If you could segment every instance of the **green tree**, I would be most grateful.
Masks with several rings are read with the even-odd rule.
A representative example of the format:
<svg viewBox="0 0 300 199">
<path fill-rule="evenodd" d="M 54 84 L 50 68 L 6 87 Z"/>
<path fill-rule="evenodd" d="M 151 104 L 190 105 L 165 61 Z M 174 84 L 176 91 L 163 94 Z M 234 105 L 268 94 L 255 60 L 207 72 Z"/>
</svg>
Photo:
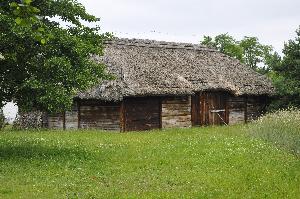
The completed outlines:
<svg viewBox="0 0 300 199">
<path fill-rule="evenodd" d="M 109 77 L 104 71 L 104 66 L 100 63 L 96 63 L 90 59 L 91 55 L 102 55 L 103 51 L 103 42 L 112 36 L 109 34 L 99 34 L 99 19 L 94 16 L 87 13 L 83 5 L 74 0 L 0 0 L 0 6 L 0 97 L 0 102 L 9 101 L 15 101 L 20 108 L 25 110 L 29 110 L 34 107 L 42 110 L 55 111 L 59 111 L 67 109 L 71 107 L 73 96 L 79 91 L 84 90 L 100 82 L 101 80 Z M 64 27 L 56 21 L 63 21 L 66 25 Z M 93 27 L 83 25 L 87 23 L 94 24 Z"/>
<path fill-rule="evenodd" d="M 269 67 L 266 62 L 268 58 L 267 57 L 271 56 L 271 53 L 273 49 L 272 46 L 260 44 L 258 38 L 256 37 L 244 37 L 239 43 L 239 45 L 243 50 L 244 63 L 252 68 L 256 70 L 259 70 L 259 65 L 265 65 L 261 67 Z"/>
<path fill-rule="evenodd" d="M 239 45 L 237 41 L 231 36 L 226 33 L 227 34 L 222 34 L 218 35 L 213 39 L 212 37 L 208 36 L 204 36 L 203 41 L 201 41 L 201 44 L 218 49 L 221 52 L 237 59 L 243 62 L 243 50 Z"/>
<path fill-rule="evenodd" d="M 249 66 L 255 70 L 261 73 L 267 73 L 271 68 L 274 61 L 278 58 L 278 54 L 274 53 L 272 46 L 264 45 L 259 42 L 258 38 L 254 37 L 245 37 L 240 41 L 236 40 L 231 36 L 227 34 L 222 34 L 218 35 L 214 38 L 209 36 L 205 36 L 201 42 L 201 44 L 211 47 L 215 48 L 221 52 L 235 58 L 239 60 L 243 63 Z"/>
<path fill-rule="evenodd" d="M 277 100 L 276 103 L 277 107 L 281 107 L 294 106 L 300 107 L 300 26 L 296 31 L 296 37 L 294 40 L 290 40 L 286 43 L 285 43 L 283 51 L 284 55 L 281 64 L 277 65 L 273 68 L 274 71 L 272 75 L 272 78 L 277 89 L 277 91 L 280 97 L 280 100 Z"/>
</svg>

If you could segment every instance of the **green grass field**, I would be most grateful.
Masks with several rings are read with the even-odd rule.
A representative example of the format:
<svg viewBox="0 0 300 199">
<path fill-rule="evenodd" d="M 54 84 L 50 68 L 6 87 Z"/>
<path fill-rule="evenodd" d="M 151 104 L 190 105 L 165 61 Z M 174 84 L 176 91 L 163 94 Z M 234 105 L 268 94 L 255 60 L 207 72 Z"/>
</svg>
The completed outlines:
<svg viewBox="0 0 300 199">
<path fill-rule="evenodd" d="M 300 158 L 286 150 L 279 148 L 271 143 L 255 138 L 249 137 L 247 126 L 232 126 L 228 127 L 218 127 L 183 129 L 175 129 L 160 131 L 125 133 L 111 133 L 96 131 L 63 131 L 19 132 L 5 131 L 0 133 L 0 198 L 188 198 L 192 197 L 201 198 L 300 198 Z"/>
</svg>

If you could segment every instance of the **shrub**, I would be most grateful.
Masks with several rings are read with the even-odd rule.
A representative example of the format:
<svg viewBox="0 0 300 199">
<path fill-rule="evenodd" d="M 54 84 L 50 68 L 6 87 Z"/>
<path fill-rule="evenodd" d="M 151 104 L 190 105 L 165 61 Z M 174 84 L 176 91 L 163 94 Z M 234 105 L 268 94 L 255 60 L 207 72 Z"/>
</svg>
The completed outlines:
<svg viewBox="0 0 300 199">
<path fill-rule="evenodd" d="M 19 112 L 13 125 L 13 129 L 16 130 L 34 129 L 37 129 L 42 128 L 42 115 L 43 113 L 39 111 L 33 111 L 31 112 Z"/>
<path fill-rule="evenodd" d="M 249 125 L 249 131 L 251 135 L 273 143 L 278 146 L 283 147 L 289 150 L 297 155 L 300 155 L 300 110 L 295 109 L 291 107 L 290 109 L 277 111 L 266 115 L 260 118 L 256 121 Z"/>
</svg>

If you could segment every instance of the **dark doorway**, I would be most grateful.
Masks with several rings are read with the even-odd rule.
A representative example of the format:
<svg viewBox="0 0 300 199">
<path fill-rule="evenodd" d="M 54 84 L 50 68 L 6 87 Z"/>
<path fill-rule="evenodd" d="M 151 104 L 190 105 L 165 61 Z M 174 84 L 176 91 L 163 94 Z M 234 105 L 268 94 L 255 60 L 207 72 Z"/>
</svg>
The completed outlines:
<svg viewBox="0 0 300 199">
<path fill-rule="evenodd" d="M 161 128 L 161 101 L 159 97 L 146 97 L 144 98 L 130 98 L 124 99 L 123 106 L 123 131 L 133 131 L 146 130 L 157 129 Z"/>
</svg>

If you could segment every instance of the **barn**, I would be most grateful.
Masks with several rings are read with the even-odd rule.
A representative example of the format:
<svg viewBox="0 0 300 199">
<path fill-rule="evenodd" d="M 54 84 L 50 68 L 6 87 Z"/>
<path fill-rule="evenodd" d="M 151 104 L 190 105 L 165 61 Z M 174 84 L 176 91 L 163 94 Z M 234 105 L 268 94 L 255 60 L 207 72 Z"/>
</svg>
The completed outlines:
<svg viewBox="0 0 300 199">
<path fill-rule="evenodd" d="M 107 71 L 116 77 L 112 80 L 106 80 L 88 91 L 79 93 L 74 99 L 73 110 L 57 114 L 47 114 L 43 121 L 44 125 L 50 128 L 61 128 L 65 129 L 90 128 L 119 131 L 136 131 L 166 128 L 232 124 L 248 122 L 255 119 L 263 113 L 268 102 L 268 98 L 274 93 L 274 88 L 268 78 L 256 72 L 249 67 L 232 58 L 206 46 L 183 43 L 179 43 L 134 39 L 115 39 L 106 43 L 105 54 L 101 57 L 94 57 L 95 61 L 106 63 Z"/>
</svg>

